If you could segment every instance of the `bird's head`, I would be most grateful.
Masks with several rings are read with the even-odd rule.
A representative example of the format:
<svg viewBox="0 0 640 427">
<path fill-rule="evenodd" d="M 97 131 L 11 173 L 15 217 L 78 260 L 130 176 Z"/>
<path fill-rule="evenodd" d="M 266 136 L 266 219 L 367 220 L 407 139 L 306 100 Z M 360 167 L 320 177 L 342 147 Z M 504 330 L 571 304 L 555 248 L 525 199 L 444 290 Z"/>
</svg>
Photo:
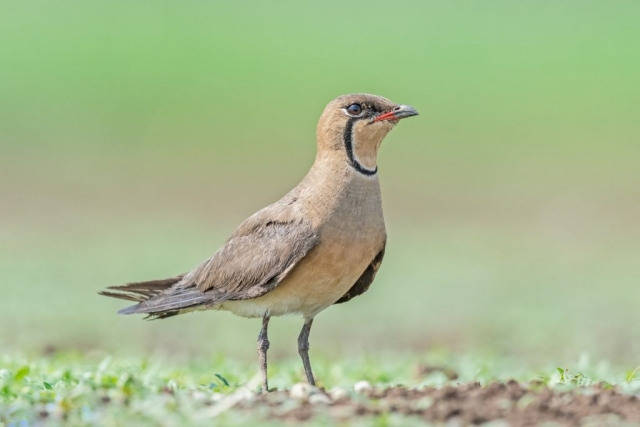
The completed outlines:
<svg viewBox="0 0 640 427">
<path fill-rule="evenodd" d="M 366 175 L 374 175 L 377 170 L 377 152 L 385 136 L 401 119 L 417 115 L 417 111 L 410 106 L 396 104 L 389 100 L 379 96 L 367 94 L 351 94 L 341 96 L 330 102 L 326 107 L 320 118 L 317 129 L 317 137 L 319 154 L 327 152 L 337 152 L 344 153 L 347 162 L 357 171 Z"/>
</svg>

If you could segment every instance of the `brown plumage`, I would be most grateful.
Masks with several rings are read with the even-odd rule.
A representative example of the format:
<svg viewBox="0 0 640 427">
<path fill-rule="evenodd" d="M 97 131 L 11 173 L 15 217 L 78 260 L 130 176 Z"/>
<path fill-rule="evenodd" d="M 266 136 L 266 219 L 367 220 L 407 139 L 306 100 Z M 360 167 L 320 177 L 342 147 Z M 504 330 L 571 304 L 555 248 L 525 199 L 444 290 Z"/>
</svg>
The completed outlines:
<svg viewBox="0 0 640 427">
<path fill-rule="evenodd" d="M 269 346 L 267 330 L 270 317 L 299 313 L 306 321 L 297 342 L 309 383 L 315 384 L 308 357 L 308 336 L 314 316 L 331 305 L 348 301 L 368 290 L 382 262 L 386 239 L 377 169 L 377 153 L 383 139 L 400 119 L 418 114 L 412 107 L 395 104 L 384 98 L 364 93 L 340 96 L 328 104 L 320 118 L 317 129 L 317 154 L 313 166 L 302 182 L 279 201 L 261 210 L 242 223 L 221 249 L 190 272 L 171 278 L 111 287 L 101 295 L 138 302 L 122 310 L 121 314 L 143 313 L 152 318 L 164 318 L 190 311 L 212 309 L 225 310 L 244 317 L 262 317 L 263 325 L 258 341 L 259 358 L 263 377 L 263 390 L 268 391 L 266 372 L 266 352 Z"/>
</svg>

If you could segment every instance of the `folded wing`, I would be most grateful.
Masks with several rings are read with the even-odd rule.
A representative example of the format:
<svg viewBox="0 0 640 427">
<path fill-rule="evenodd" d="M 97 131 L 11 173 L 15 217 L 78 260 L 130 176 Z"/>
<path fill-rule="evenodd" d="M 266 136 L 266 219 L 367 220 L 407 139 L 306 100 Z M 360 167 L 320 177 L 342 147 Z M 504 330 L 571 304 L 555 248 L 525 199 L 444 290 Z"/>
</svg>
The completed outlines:
<svg viewBox="0 0 640 427">
<path fill-rule="evenodd" d="M 273 205 L 259 212 L 245 221 L 218 252 L 190 272 L 170 279 L 136 283 L 109 288 L 103 295 L 140 302 L 136 305 L 120 310 L 121 314 L 145 313 L 154 318 L 162 318 L 169 317 L 184 311 L 195 310 L 214 306 L 229 300 L 243 300 L 259 297 L 274 289 L 317 243 L 319 238 L 312 226 L 306 221 L 287 211 L 274 211 L 277 206 Z"/>
</svg>

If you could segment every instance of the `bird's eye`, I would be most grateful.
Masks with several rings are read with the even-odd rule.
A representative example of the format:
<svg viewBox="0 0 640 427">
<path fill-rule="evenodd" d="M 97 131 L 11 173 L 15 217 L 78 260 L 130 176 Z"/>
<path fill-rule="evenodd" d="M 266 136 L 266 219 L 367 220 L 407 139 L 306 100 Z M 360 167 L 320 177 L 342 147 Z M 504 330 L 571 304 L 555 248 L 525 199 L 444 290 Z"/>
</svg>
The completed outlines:
<svg viewBox="0 0 640 427">
<path fill-rule="evenodd" d="M 355 103 L 348 106 L 346 110 L 347 110 L 348 114 L 352 115 L 353 116 L 359 116 L 362 112 L 362 108 L 360 104 Z"/>
</svg>

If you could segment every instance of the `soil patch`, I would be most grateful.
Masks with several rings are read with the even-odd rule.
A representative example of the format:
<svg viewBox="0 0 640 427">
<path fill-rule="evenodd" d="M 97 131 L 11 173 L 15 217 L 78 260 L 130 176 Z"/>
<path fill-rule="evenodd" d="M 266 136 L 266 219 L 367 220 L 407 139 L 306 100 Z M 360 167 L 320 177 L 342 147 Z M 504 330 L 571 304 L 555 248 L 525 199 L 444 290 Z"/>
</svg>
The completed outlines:
<svg viewBox="0 0 640 427">
<path fill-rule="evenodd" d="M 493 383 L 482 387 L 478 382 L 440 388 L 427 387 L 418 389 L 395 387 L 381 390 L 363 387 L 358 394 L 344 391 L 327 393 L 320 390 L 310 389 L 287 392 L 277 391 L 258 396 L 252 401 L 241 401 L 237 408 L 244 410 L 260 410 L 269 418 L 297 422 L 319 417 L 332 419 L 338 422 L 360 417 L 394 413 L 406 416 L 417 417 L 434 424 L 461 425 L 479 425 L 490 422 L 502 421 L 508 426 L 534 426 L 545 424 L 566 426 L 603 425 L 640 425 L 640 396 L 622 393 L 614 388 L 599 386 L 577 388 L 566 391 L 555 390 L 539 384 L 520 384 L 515 381 L 504 383 Z"/>
</svg>

